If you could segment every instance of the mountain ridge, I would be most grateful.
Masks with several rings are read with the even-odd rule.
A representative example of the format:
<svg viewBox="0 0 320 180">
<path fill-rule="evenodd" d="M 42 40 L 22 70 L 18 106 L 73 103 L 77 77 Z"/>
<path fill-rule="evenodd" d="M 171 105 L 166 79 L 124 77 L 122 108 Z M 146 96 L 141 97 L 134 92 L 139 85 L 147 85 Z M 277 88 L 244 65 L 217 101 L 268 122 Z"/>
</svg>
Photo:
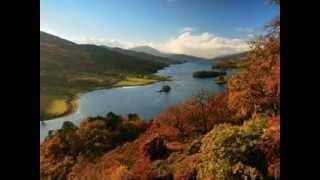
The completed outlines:
<svg viewBox="0 0 320 180">
<path fill-rule="evenodd" d="M 182 61 L 176 60 L 171 58 L 159 56 L 157 56 L 150 54 L 142 52 L 127 49 L 123 49 L 118 47 L 110 47 L 103 45 L 100 46 L 106 48 L 108 48 L 107 49 L 121 53 L 129 56 L 138 57 L 144 59 L 150 59 L 165 63 L 166 64 L 174 64 L 184 62 Z"/>
<path fill-rule="evenodd" d="M 149 46 L 143 45 L 145 46 L 139 46 L 132 48 L 128 49 L 134 51 L 141 52 L 158 56 L 165 57 L 173 59 L 182 61 L 199 60 L 208 60 L 205 58 L 189 55 L 183 54 L 169 53 L 165 53 L 158 50 Z"/>
</svg>

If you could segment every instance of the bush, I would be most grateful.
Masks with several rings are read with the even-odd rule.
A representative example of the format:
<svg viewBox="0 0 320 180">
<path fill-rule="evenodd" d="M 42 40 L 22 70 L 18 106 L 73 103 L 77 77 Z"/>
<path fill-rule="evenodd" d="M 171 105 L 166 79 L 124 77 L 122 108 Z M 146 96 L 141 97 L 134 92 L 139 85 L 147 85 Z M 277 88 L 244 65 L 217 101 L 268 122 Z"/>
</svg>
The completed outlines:
<svg viewBox="0 0 320 180">
<path fill-rule="evenodd" d="M 268 127 L 262 136 L 257 146 L 263 153 L 264 156 L 267 161 L 268 165 L 268 175 L 272 177 L 280 177 L 280 118 L 281 117 L 277 116 L 271 118 L 268 123 Z"/>
<path fill-rule="evenodd" d="M 122 118 L 121 117 L 117 115 L 112 112 L 109 112 L 104 119 L 103 117 L 103 119 L 105 122 L 106 127 L 110 129 L 114 129 L 118 127 L 122 122 Z"/>
<path fill-rule="evenodd" d="M 129 115 L 128 113 L 128 120 L 134 120 L 139 119 L 139 118 L 138 114 L 134 113 L 130 113 Z"/>
<path fill-rule="evenodd" d="M 187 148 L 186 153 L 187 155 L 191 155 L 199 152 L 202 142 L 198 140 L 194 140 L 196 141 L 193 141 L 189 147 Z"/>
<path fill-rule="evenodd" d="M 119 131 L 120 131 L 118 136 L 116 138 L 115 136 L 115 141 L 122 142 L 123 142 L 127 141 L 132 140 L 138 137 L 140 133 L 144 131 L 144 129 L 136 126 L 133 124 L 132 124 L 126 123 L 128 124 L 123 124 L 121 127 Z"/>
<path fill-rule="evenodd" d="M 152 161 L 159 159 L 163 159 L 167 158 L 170 153 L 170 152 L 166 146 L 164 137 L 162 136 L 158 137 L 156 137 L 150 140 L 150 142 L 146 143 L 143 148 L 144 152 L 147 156 Z"/>
<path fill-rule="evenodd" d="M 262 178 L 265 177 L 266 170 L 265 161 L 256 145 L 266 126 L 266 120 L 260 116 L 254 115 L 250 120 L 246 122 L 241 126 L 234 126 L 225 124 L 219 125 L 206 135 L 202 142 L 203 144 L 200 150 L 202 162 L 197 166 L 198 178 L 201 179 L 209 178 L 218 179 L 255 179 L 258 177 Z"/>
<path fill-rule="evenodd" d="M 93 128 L 95 129 L 90 129 L 82 130 L 79 134 L 82 144 L 83 148 L 81 150 L 81 154 L 85 155 L 88 157 L 93 158 L 97 157 L 110 150 L 114 148 L 113 142 L 113 138 L 114 136 L 109 130 L 105 129 Z"/>
<path fill-rule="evenodd" d="M 60 131 L 64 132 L 65 131 L 76 131 L 78 128 L 73 122 L 69 121 L 65 121 L 62 126 L 60 130 Z"/>
<path fill-rule="evenodd" d="M 46 138 L 40 147 L 41 153 L 40 159 L 42 168 L 42 176 L 47 177 L 58 177 L 64 179 L 68 171 L 76 163 L 75 161 L 79 156 L 88 160 L 92 160 L 115 148 L 117 146 L 127 141 L 132 140 L 139 136 L 145 129 L 144 123 L 138 119 L 134 122 L 125 120 L 121 117 L 111 112 L 104 117 L 93 117 L 86 120 L 82 121 L 79 128 L 71 122 L 64 122 L 61 128 L 53 133 L 50 133 L 50 138 Z M 141 122 L 137 125 L 133 124 L 136 122 Z"/>
</svg>

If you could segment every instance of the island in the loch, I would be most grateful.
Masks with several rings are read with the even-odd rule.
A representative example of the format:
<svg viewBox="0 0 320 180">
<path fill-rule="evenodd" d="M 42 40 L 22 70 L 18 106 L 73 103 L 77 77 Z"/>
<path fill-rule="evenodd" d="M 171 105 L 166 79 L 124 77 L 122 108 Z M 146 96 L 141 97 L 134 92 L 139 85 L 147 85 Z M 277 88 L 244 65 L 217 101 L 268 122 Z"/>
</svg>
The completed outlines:
<svg viewBox="0 0 320 180">
<path fill-rule="evenodd" d="M 166 85 L 162 86 L 162 88 L 158 91 L 161 92 L 165 92 L 166 93 L 170 91 L 171 89 L 172 88 L 168 85 Z"/>
<path fill-rule="evenodd" d="M 222 76 L 218 76 L 218 78 L 214 80 L 216 84 L 221 85 L 226 83 L 228 78 L 229 77 L 224 76 L 220 75 Z"/>
<path fill-rule="evenodd" d="M 215 77 L 223 75 L 226 75 L 226 72 L 225 71 L 221 71 L 212 70 L 208 71 L 197 71 L 193 73 L 193 77 L 196 78 L 208 78 Z"/>
</svg>

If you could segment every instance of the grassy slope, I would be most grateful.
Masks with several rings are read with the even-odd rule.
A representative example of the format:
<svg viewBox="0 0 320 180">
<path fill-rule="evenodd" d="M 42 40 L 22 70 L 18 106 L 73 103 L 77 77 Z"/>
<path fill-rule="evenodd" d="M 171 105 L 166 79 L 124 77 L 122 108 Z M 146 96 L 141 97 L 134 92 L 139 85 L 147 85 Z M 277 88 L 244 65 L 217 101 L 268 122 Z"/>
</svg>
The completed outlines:
<svg viewBox="0 0 320 180">
<path fill-rule="evenodd" d="M 164 63 L 165 59 L 157 60 L 150 57 L 131 56 L 98 46 L 92 45 L 80 45 L 40 31 L 40 81 L 41 85 L 40 90 L 40 120 L 44 120 L 63 115 L 72 111 L 69 101 L 78 93 L 101 87 L 110 87 L 120 81 L 125 80 L 129 76 L 153 73 L 171 63 L 175 63 L 175 61 L 168 60 L 168 62 Z M 150 78 L 154 81 L 158 79 Z"/>
<path fill-rule="evenodd" d="M 160 81 L 164 81 L 169 80 L 169 77 L 161 76 L 149 75 L 146 75 L 142 76 L 129 76 L 122 80 L 114 84 L 113 83 L 113 87 L 131 86 L 137 86 L 149 84 L 154 83 Z"/>
</svg>

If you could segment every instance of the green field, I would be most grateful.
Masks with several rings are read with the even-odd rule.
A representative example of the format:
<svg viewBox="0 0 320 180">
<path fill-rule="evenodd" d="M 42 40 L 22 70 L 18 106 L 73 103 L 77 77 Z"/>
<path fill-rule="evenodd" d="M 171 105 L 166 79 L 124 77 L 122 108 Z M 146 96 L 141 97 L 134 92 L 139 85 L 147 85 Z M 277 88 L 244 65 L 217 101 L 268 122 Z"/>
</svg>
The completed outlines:
<svg viewBox="0 0 320 180">
<path fill-rule="evenodd" d="M 145 75 L 143 76 L 132 76 L 127 77 L 124 79 L 114 84 L 113 83 L 113 87 L 131 86 L 134 86 L 145 85 L 153 83 L 160 81 L 164 81 L 169 79 L 169 77 L 160 76 L 152 75 Z"/>
</svg>

